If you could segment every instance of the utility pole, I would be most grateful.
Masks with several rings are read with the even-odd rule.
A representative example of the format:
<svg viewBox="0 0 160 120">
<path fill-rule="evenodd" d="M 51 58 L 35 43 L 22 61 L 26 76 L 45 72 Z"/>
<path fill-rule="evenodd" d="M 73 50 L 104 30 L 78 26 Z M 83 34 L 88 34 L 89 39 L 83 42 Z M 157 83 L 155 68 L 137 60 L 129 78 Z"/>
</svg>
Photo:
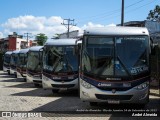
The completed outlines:
<svg viewBox="0 0 160 120">
<path fill-rule="evenodd" d="M 65 19 L 64 18 L 63 23 L 60 24 L 64 25 L 67 29 L 67 38 L 69 38 L 69 32 L 71 27 L 69 26 L 73 26 L 72 27 L 77 25 L 75 24 L 74 23 L 74 19 L 70 20 L 72 19 Z"/>
<path fill-rule="evenodd" d="M 124 26 L 124 0 L 122 0 L 122 5 L 121 18 L 121 26 Z"/>
<path fill-rule="evenodd" d="M 24 37 L 27 37 L 27 49 L 29 47 L 28 44 L 29 37 L 30 39 L 32 34 L 33 33 L 24 33 Z"/>
</svg>

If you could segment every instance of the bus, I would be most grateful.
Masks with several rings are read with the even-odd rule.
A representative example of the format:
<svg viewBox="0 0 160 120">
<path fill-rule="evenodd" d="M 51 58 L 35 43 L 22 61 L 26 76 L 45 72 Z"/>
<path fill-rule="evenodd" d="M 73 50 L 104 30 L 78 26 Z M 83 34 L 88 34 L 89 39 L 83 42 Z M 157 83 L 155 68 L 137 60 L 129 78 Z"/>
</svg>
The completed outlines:
<svg viewBox="0 0 160 120">
<path fill-rule="evenodd" d="M 149 102 L 149 97 L 150 75 L 150 56 L 151 50 L 150 43 L 150 39 L 148 31 L 146 28 L 136 27 L 104 27 L 100 28 L 90 28 L 85 30 L 82 42 L 81 63 L 80 68 L 79 83 L 80 91 L 79 89 L 80 98 L 84 101 L 89 101 L 91 106 L 97 105 L 98 102 L 105 102 L 109 104 L 113 104 L 128 103 L 138 104 L 144 106 Z"/>
<path fill-rule="evenodd" d="M 26 79 L 26 72 L 27 58 L 27 54 L 29 50 L 28 48 L 24 49 L 21 49 L 18 54 L 18 58 L 17 71 L 17 78 L 24 78 L 25 81 Z"/>
<path fill-rule="evenodd" d="M 10 75 L 10 62 L 12 51 L 8 51 L 4 54 L 3 63 L 3 70 L 4 72 L 8 72 L 8 75 Z"/>
<path fill-rule="evenodd" d="M 75 44 L 77 39 L 56 39 L 58 40 L 47 41 L 44 46 L 43 53 L 43 64 L 42 85 L 44 89 L 52 89 L 53 94 L 54 93 L 58 93 L 60 89 L 61 90 L 78 90 L 78 55 L 76 52 L 76 44 Z"/>
<path fill-rule="evenodd" d="M 27 76 L 26 78 L 28 83 L 34 83 L 35 86 L 38 87 L 41 85 L 42 85 L 42 62 L 43 64 L 42 59 L 43 46 L 33 46 L 35 47 L 31 47 L 28 52 L 28 56 L 27 67 L 27 71 L 26 69 Z"/>
<path fill-rule="evenodd" d="M 19 50 L 16 50 L 12 52 L 11 56 L 10 69 L 10 74 L 13 74 L 17 79 L 17 73 L 16 69 L 18 61 L 18 56 Z"/>
</svg>

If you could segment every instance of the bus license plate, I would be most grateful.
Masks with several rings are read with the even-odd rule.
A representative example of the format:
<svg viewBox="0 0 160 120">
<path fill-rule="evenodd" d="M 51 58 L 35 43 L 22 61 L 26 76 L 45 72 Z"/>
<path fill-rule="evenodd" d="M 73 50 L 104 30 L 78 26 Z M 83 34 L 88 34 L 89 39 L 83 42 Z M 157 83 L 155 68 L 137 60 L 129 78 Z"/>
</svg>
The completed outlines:
<svg viewBox="0 0 160 120">
<path fill-rule="evenodd" d="M 60 88 L 60 90 L 67 90 L 67 88 Z"/>
<path fill-rule="evenodd" d="M 108 100 L 108 104 L 119 104 L 120 102 L 121 101 L 115 100 Z"/>
</svg>

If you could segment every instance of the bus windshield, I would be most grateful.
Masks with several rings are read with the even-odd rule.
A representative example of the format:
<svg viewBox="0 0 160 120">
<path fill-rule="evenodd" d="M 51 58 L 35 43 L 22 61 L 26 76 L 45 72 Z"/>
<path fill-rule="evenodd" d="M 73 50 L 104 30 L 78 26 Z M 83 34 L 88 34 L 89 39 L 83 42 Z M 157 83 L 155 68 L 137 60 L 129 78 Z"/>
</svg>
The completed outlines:
<svg viewBox="0 0 160 120">
<path fill-rule="evenodd" d="M 42 56 L 42 52 L 39 53 L 39 51 L 30 51 L 28 54 L 27 68 L 28 70 L 41 71 L 41 66 L 40 62 L 42 59 L 41 60 Z"/>
<path fill-rule="evenodd" d="M 11 57 L 11 65 L 12 65 L 16 66 L 18 59 L 18 55 L 16 54 L 12 54 Z"/>
<path fill-rule="evenodd" d="M 21 53 L 19 53 L 18 59 L 19 57 L 18 62 L 18 66 L 21 67 L 26 68 L 27 60 L 27 54 Z"/>
<path fill-rule="evenodd" d="M 4 57 L 4 64 L 9 65 L 10 64 L 10 60 L 11 56 L 7 54 L 5 54 Z"/>
<path fill-rule="evenodd" d="M 44 65 L 43 69 L 46 70 L 50 71 L 51 72 L 57 73 L 58 72 L 74 72 L 78 71 L 78 59 L 74 52 L 74 46 L 46 46 L 45 49 L 46 49 L 44 53 Z"/>
<path fill-rule="evenodd" d="M 83 44 L 82 61 L 82 70 L 83 72 L 91 75 L 95 75 L 103 77 L 110 76 L 110 77 L 119 76 L 132 76 L 144 73 L 149 70 L 149 59 L 147 55 L 148 51 L 148 37 L 146 36 L 126 36 L 120 37 L 122 36 L 111 37 L 107 37 L 101 36 L 103 37 L 97 36 L 86 36 Z"/>
</svg>

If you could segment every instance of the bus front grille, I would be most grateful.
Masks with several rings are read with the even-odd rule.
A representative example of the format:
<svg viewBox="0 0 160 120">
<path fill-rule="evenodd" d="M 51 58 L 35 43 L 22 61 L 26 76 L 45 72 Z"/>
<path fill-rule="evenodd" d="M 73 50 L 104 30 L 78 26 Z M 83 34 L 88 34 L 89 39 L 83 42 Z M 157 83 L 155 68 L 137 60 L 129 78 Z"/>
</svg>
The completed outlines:
<svg viewBox="0 0 160 120">
<path fill-rule="evenodd" d="M 53 79 L 53 81 L 58 82 L 70 82 L 76 80 L 74 79 Z"/>
<path fill-rule="evenodd" d="M 95 94 L 95 95 L 97 99 L 106 100 L 130 100 L 131 99 L 133 95 L 107 95 L 99 94 Z"/>
<path fill-rule="evenodd" d="M 32 81 L 35 83 L 42 83 L 42 81 L 34 80 Z"/>
<path fill-rule="evenodd" d="M 75 84 L 52 84 L 52 87 L 61 88 L 70 88 L 75 86 Z"/>
</svg>

